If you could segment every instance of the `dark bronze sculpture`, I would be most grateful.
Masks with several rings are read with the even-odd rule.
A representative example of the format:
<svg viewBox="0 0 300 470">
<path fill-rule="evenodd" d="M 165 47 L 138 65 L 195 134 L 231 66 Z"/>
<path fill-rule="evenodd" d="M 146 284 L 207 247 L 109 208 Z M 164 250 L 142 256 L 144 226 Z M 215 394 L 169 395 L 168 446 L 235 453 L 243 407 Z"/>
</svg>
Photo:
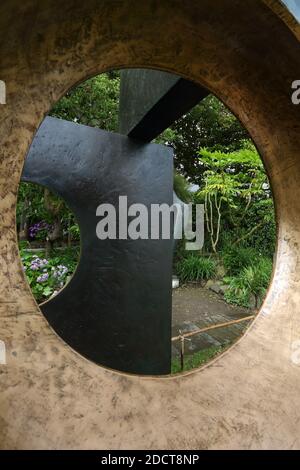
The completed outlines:
<svg viewBox="0 0 300 470">
<path fill-rule="evenodd" d="M 98 240 L 96 234 L 96 210 L 99 203 L 111 204 L 118 209 L 118 196 L 127 196 L 128 204 L 143 203 L 148 207 L 152 204 L 173 203 L 172 186 L 172 152 L 170 148 L 146 143 L 207 94 L 206 90 L 175 75 L 162 72 L 136 69 L 122 71 L 119 123 L 121 132 L 131 137 L 115 134 L 53 118 L 46 118 L 36 136 L 27 157 L 22 177 L 24 181 L 37 183 L 46 186 L 61 196 L 75 213 L 81 230 L 82 250 L 79 266 L 70 282 L 56 297 L 41 305 L 41 310 L 58 334 L 77 351 L 96 362 L 121 371 L 144 374 L 166 374 L 170 372 L 171 362 L 171 311 L 172 255 L 173 239 L 160 240 Z"/>
<path fill-rule="evenodd" d="M 101 203 L 112 204 L 118 213 L 118 196 L 127 196 L 128 204 L 141 203 L 150 208 L 150 204 L 173 203 L 172 183 L 173 173 L 172 149 L 159 145 L 141 143 L 123 136 L 49 117 L 44 120 L 35 138 L 27 157 L 22 177 L 24 181 L 37 183 L 47 187 L 62 197 L 73 211 L 79 224 L 81 233 L 81 256 L 79 265 L 69 284 L 56 296 L 41 306 L 42 311 L 57 333 L 76 350 L 90 359 L 105 366 L 127 372 L 145 374 L 166 374 L 170 372 L 172 240 L 142 240 L 98 239 L 96 233 L 97 221 L 96 210 Z"/>
</svg>

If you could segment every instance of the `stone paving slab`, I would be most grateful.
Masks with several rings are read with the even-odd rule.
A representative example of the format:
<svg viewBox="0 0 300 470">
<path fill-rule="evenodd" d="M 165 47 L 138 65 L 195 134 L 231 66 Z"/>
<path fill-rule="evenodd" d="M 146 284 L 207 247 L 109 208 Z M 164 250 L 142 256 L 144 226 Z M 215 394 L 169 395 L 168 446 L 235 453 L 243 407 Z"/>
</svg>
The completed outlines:
<svg viewBox="0 0 300 470">
<path fill-rule="evenodd" d="M 173 316 L 172 335 L 177 336 L 181 333 L 186 333 L 212 325 L 227 322 L 248 316 L 252 314 L 251 310 L 229 305 L 218 295 L 204 288 L 192 286 L 176 289 L 173 293 Z M 245 330 L 250 321 L 239 324 L 235 324 L 228 327 L 219 328 L 195 335 L 185 341 L 185 354 L 188 355 L 208 348 L 212 346 L 224 346 L 238 340 Z M 172 344 L 172 357 L 180 357 L 180 341 L 177 341 Z"/>
</svg>

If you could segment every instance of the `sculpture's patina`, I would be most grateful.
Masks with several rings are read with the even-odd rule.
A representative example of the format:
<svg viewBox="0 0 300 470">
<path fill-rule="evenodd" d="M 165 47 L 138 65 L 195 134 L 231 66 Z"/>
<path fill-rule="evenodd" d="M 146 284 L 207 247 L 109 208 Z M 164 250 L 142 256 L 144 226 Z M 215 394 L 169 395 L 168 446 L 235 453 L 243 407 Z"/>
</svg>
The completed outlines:
<svg viewBox="0 0 300 470">
<path fill-rule="evenodd" d="M 136 139 L 147 142 L 155 138 L 174 122 L 177 119 L 187 112 L 200 101 L 208 95 L 208 91 L 204 88 L 190 81 L 181 78 L 176 75 L 155 70 L 139 69 L 121 71 L 120 107 L 119 120 L 119 128 L 120 132 Z"/>
<path fill-rule="evenodd" d="M 77 351 L 97 363 L 126 372 L 145 374 L 166 374 L 170 372 L 171 355 L 171 289 L 172 267 L 172 240 L 154 240 L 150 238 L 143 240 L 119 239 L 118 232 L 115 239 L 100 240 L 96 233 L 97 222 L 96 211 L 100 204 L 111 204 L 119 221 L 119 198 L 126 196 L 128 206 L 138 203 L 150 210 L 150 205 L 166 203 L 171 207 L 173 195 L 173 162 L 171 149 L 160 145 L 139 143 L 126 137 L 58 119 L 48 117 L 44 121 L 35 138 L 28 154 L 22 176 L 22 180 L 44 185 L 62 197 L 73 211 L 79 224 L 81 236 L 81 255 L 79 265 L 72 279 L 60 293 L 40 307 L 51 325 L 62 338 Z M 128 217 L 127 227 L 133 217 Z"/>
</svg>

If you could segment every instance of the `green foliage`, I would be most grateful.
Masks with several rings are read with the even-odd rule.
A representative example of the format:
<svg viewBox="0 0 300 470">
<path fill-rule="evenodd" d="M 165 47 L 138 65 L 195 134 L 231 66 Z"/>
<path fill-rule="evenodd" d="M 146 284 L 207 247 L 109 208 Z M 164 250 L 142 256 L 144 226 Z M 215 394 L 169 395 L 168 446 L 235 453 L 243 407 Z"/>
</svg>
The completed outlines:
<svg viewBox="0 0 300 470">
<path fill-rule="evenodd" d="M 46 211 L 44 205 L 43 196 L 44 192 L 44 188 L 35 184 L 29 183 L 21 182 L 19 186 L 18 198 L 17 209 L 17 221 L 19 222 L 23 214 L 26 213 L 26 217 L 34 222 L 37 220 L 44 220 L 46 215 Z"/>
<path fill-rule="evenodd" d="M 223 262 L 226 272 L 229 276 L 236 276 L 241 272 L 243 268 L 247 267 L 257 260 L 258 253 L 253 248 L 247 247 L 231 246 L 222 252 L 222 258 Z"/>
<path fill-rule="evenodd" d="M 232 303 L 246 307 L 250 307 L 251 296 L 254 296 L 257 307 L 259 302 L 264 296 L 269 284 L 272 272 L 272 261 L 267 258 L 262 258 L 258 260 L 253 260 L 251 264 L 243 268 L 237 276 L 231 279 L 228 290 L 225 293 L 225 299 L 230 303 Z"/>
<path fill-rule="evenodd" d="M 30 247 L 30 243 L 26 240 L 23 240 L 19 241 L 19 249 L 21 253 L 24 250 L 29 248 Z"/>
<path fill-rule="evenodd" d="M 216 264 L 211 258 L 201 257 L 195 254 L 190 254 L 178 261 L 176 268 L 176 272 L 182 282 L 199 281 L 206 280 L 213 277 L 216 272 Z"/>
<path fill-rule="evenodd" d="M 179 173 L 175 171 L 174 174 L 173 183 L 173 187 L 174 191 L 179 199 L 180 199 L 184 202 L 187 203 L 191 202 L 192 196 L 189 190 L 189 184 L 187 180 Z"/>
<path fill-rule="evenodd" d="M 260 158 L 254 146 L 247 142 L 246 147 L 234 152 L 226 153 L 218 151 L 212 152 L 203 148 L 199 152 L 199 158 L 203 167 L 202 183 L 197 194 L 198 202 L 204 202 L 206 225 L 206 231 L 209 236 L 212 250 L 217 253 L 218 246 L 223 237 L 223 231 L 230 231 L 237 236 L 231 243 L 238 244 L 246 244 L 251 242 L 261 228 L 271 227 L 270 234 L 275 235 L 275 226 L 273 200 L 266 173 Z M 273 250 L 275 240 L 269 236 L 270 243 Z"/>
<path fill-rule="evenodd" d="M 52 216 L 45 204 L 45 191 L 49 191 L 44 187 L 33 183 L 21 182 L 19 186 L 17 210 L 17 221 L 19 221 L 25 210 L 26 216 L 32 223 L 43 220 L 49 223 L 53 221 Z M 67 217 L 69 213 L 69 209 L 62 199 L 57 195 L 53 193 L 50 193 L 51 201 L 54 207 L 58 209 L 63 217 Z"/>
<path fill-rule="evenodd" d="M 223 152 L 231 152 L 243 147 L 243 141 L 249 138 L 247 132 L 241 125 L 234 115 L 213 95 L 208 95 L 200 104 L 196 106 L 188 113 L 182 117 L 171 126 L 172 134 L 167 134 L 164 141 L 174 147 L 174 160 L 175 166 L 184 176 L 189 178 L 191 182 L 201 184 L 204 169 L 198 157 L 198 152 L 200 148 L 205 147 L 213 151 L 219 150 Z"/>
<path fill-rule="evenodd" d="M 117 131 L 118 127 L 118 118 L 119 96 L 120 82 L 119 73 L 105 73 L 94 77 L 82 83 L 65 95 L 54 107 L 51 111 L 50 115 L 56 117 L 86 125 L 96 127 L 110 131 Z"/>
<path fill-rule="evenodd" d="M 78 225 L 73 214 L 65 203 L 60 197 L 41 186 L 31 183 L 20 182 L 17 207 L 17 225 L 19 233 L 21 232 L 23 237 L 26 237 L 28 241 L 40 241 L 42 246 L 53 230 L 55 225 L 59 223 L 61 237 L 58 237 L 58 241 L 62 241 L 63 238 L 70 238 L 71 241 L 80 241 L 80 234 Z"/>
<path fill-rule="evenodd" d="M 78 262 L 79 255 L 78 250 L 67 250 L 64 252 L 54 252 L 52 257 L 49 259 L 44 258 L 42 251 L 34 254 L 32 251 L 20 247 L 20 253 L 24 271 L 33 294 L 37 302 L 40 303 L 46 300 L 63 288 L 63 287 L 68 281 L 75 270 Z"/>
<path fill-rule="evenodd" d="M 76 241 L 80 241 L 80 230 L 78 225 L 79 224 L 75 223 L 68 228 L 68 232 L 70 235 L 72 240 Z M 74 222 L 74 220 L 72 221 Z"/>
<path fill-rule="evenodd" d="M 224 346 L 213 346 L 202 350 L 190 355 L 186 355 L 184 359 L 184 367 L 183 371 L 188 371 L 195 368 L 200 367 L 219 354 L 226 348 L 228 347 L 228 343 Z M 174 374 L 182 372 L 181 368 L 180 359 L 172 359 L 171 369 L 171 373 Z"/>
<path fill-rule="evenodd" d="M 237 233 L 236 240 L 238 239 L 248 246 L 251 246 L 268 257 L 272 258 L 275 250 L 276 234 L 276 226 L 274 206 L 272 197 L 256 200 L 249 208 L 247 216 L 239 229 L 239 233 Z M 250 233 L 252 228 L 256 229 Z M 258 227 L 258 229 L 254 228 Z"/>
</svg>

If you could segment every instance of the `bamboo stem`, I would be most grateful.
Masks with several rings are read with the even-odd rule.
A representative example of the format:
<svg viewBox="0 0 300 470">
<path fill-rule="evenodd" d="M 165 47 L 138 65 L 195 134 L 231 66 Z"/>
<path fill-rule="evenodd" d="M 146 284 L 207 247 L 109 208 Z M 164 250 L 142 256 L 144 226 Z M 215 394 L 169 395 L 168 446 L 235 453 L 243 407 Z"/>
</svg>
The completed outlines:
<svg viewBox="0 0 300 470">
<path fill-rule="evenodd" d="M 182 372 L 184 368 L 184 349 L 185 345 L 184 343 L 185 339 L 184 336 L 181 336 L 181 356 L 180 354 L 181 362 L 181 368 Z"/>
<path fill-rule="evenodd" d="M 181 334 L 178 336 L 174 337 L 170 340 L 174 341 L 181 340 L 199 334 L 210 330 L 229 326 L 235 324 L 237 324 L 252 319 L 256 316 L 255 315 L 251 315 L 240 319 L 234 320 L 228 322 L 211 325 L 210 326 L 195 330 L 187 333 Z"/>
</svg>

